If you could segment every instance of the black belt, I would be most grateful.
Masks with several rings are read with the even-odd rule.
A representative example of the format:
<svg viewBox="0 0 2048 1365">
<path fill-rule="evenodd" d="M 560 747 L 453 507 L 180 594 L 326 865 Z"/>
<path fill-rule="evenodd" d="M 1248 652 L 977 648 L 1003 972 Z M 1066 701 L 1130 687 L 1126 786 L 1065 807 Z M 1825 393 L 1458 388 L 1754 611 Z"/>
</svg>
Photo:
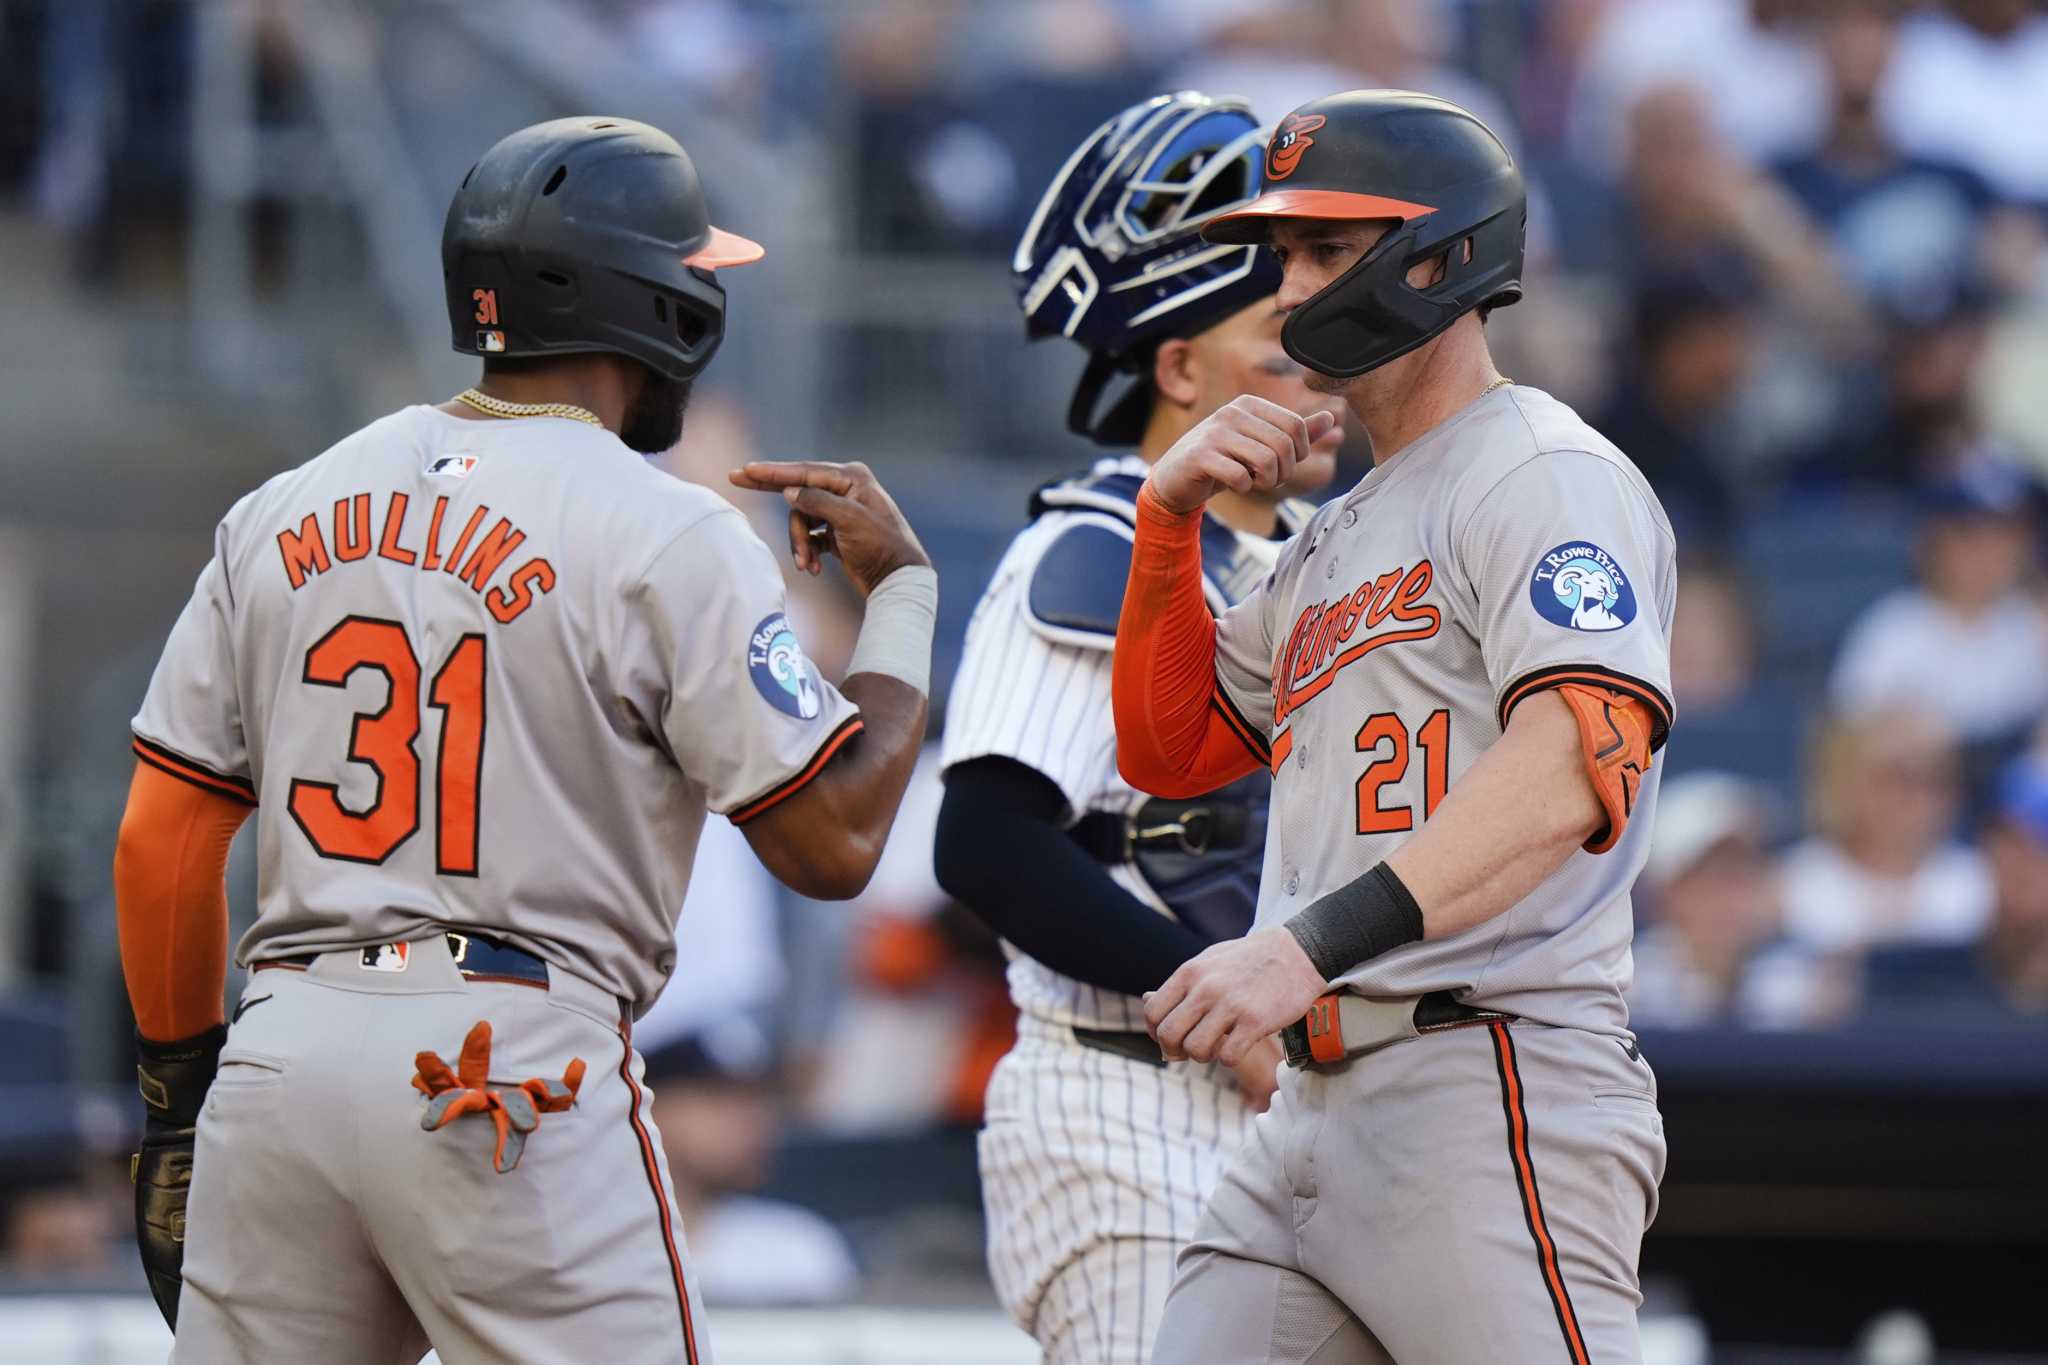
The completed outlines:
<svg viewBox="0 0 2048 1365">
<path fill-rule="evenodd" d="M 1235 849 L 1244 846 L 1250 823 L 1250 810 L 1242 803 L 1234 801 L 1174 801 L 1156 798 L 1147 801 L 1132 815 L 1096 810 L 1083 815 L 1067 833 L 1099 862 L 1113 865 L 1131 862 L 1139 850 L 1155 850 L 1200 856 L 1214 850 Z"/>
<path fill-rule="evenodd" d="M 546 961 L 525 950 L 478 935 L 447 931 L 444 935 L 458 971 L 467 979 L 506 982 L 547 987 L 549 979 Z M 365 970 L 402 970 L 388 966 L 394 955 L 402 962 L 410 944 L 398 943 L 375 945 L 359 949 Z M 279 967 L 304 970 L 323 954 L 319 951 L 267 959 L 253 964 L 253 971 Z"/>
<path fill-rule="evenodd" d="M 1418 1032 L 1428 1032 L 1494 1020 L 1511 1019 L 1515 1017 L 1500 1011 L 1482 1009 L 1459 1002 L 1449 991 L 1435 991 L 1419 997 L 1414 1010 L 1413 1020 Z M 1280 1034 L 1287 1065 L 1299 1067 L 1316 1060 L 1311 1047 L 1308 1018 L 1282 1027 Z M 1335 996 L 1325 996 L 1317 1003 L 1329 1002 L 1332 1009 L 1336 1008 Z"/>
<path fill-rule="evenodd" d="M 1167 1064 L 1159 1044 L 1148 1033 L 1087 1028 L 1076 1025 L 1071 1030 L 1076 1041 L 1083 1046 L 1163 1068 Z"/>
</svg>

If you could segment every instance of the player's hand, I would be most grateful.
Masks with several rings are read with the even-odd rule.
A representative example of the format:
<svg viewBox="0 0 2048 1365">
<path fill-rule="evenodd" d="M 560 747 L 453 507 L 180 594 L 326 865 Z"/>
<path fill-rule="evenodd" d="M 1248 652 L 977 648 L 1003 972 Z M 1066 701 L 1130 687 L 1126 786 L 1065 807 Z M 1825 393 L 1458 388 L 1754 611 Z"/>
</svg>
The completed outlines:
<svg viewBox="0 0 2048 1365">
<path fill-rule="evenodd" d="M 1247 393 L 1222 406 L 1178 440 L 1154 466 L 1148 477 L 1155 497 L 1172 512 L 1185 513 L 1198 509 L 1219 491 L 1273 490 L 1291 480 L 1296 464 L 1324 450 L 1333 451 L 1343 438 L 1336 414 L 1322 409 L 1304 417 L 1275 402 Z"/>
<path fill-rule="evenodd" d="M 1240 1061 L 1229 1066 L 1253 1113 L 1262 1113 L 1268 1108 L 1278 1085 L 1279 1068 L 1284 1061 L 1284 1050 L 1276 1035 L 1256 1042 Z"/>
<path fill-rule="evenodd" d="M 865 464 L 816 461 L 751 462 L 728 475 L 731 482 L 741 488 L 782 493 L 789 506 L 789 530 L 792 555 L 799 570 L 815 575 L 821 571 L 824 554 L 837 554 L 851 579 L 864 596 L 899 567 L 931 565 L 929 558 L 899 508 Z"/>
<path fill-rule="evenodd" d="M 1170 1061 L 1185 1057 L 1204 1062 L 1219 1060 L 1233 1068 L 1286 1025 L 1299 1021 L 1328 986 L 1289 931 L 1278 926 L 1215 944 L 1183 964 L 1159 989 L 1144 996 L 1146 1026 Z"/>
</svg>

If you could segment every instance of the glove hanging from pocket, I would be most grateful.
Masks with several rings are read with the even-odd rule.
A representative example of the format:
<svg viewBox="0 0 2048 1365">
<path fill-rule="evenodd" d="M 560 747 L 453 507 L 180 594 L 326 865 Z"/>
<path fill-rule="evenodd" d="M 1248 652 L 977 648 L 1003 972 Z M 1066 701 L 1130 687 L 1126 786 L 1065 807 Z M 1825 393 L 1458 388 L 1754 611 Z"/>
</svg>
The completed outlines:
<svg viewBox="0 0 2048 1365">
<path fill-rule="evenodd" d="M 581 1058 L 571 1059 L 560 1081 L 535 1078 L 506 1089 L 493 1088 L 488 1081 L 493 1028 L 488 1021 L 479 1021 L 466 1036 L 454 1070 L 433 1051 L 418 1052 L 412 1086 L 430 1099 L 420 1121 L 423 1129 L 434 1132 L 466 1114 L 488 1114 L 498 1133 L 492 1166 L 501 1175 L 518 1167 L 528 1133 L 539 1127 L 539 1114 L 569 1110 L 574 1103 L 587 1067 Z"/>
<path fill-rule="evenodd" d="M 182 1265 L 197 1121 L 216 1072 L 228 1029 L 218 1025 L 201 1034 L 174 1042 L 153 1042 L 137 1033 L 138 1081 L 147 1114 L 141 1146 L 131 1160 L 131 1179 L 135 1188 L 135 1228 L 149 1288 L 167 1324 L 175 1331 L 182 1283 Z"/>
</svg>

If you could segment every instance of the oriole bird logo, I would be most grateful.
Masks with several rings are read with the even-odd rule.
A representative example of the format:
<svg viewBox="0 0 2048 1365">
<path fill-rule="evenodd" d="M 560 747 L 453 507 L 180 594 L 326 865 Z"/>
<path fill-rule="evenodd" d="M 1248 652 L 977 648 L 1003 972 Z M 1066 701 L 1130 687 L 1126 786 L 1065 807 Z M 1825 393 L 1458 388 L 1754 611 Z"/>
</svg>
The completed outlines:
<svg viewBox="0 0 2048 1365">
<path fill-rule="evenodd" d="M 1314 143 L 1314 139 L 1308 135 L 1324 126 L 1326 119 L 1323 115 L 1289 115 L 1283 122 L 1269 145 L 1267 161 L 1267 180 L 1284 180 L 1296 170 L 1304 153 Z"/>
</svg>

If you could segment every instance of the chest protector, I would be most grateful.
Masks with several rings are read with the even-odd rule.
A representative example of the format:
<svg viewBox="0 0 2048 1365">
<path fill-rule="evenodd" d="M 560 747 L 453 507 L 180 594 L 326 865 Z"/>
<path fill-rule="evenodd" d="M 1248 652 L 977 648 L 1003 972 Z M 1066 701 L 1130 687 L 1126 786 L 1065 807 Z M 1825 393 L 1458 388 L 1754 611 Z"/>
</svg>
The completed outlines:
<svg viewBox="0 0 2048 1365">
<path fill-rule="evenodd" d="M 1271 790 L 1271 776 L 1259 771 L 1204 797 L 1187 800 L 1148 798 L 1132 813 L 1100 809 L 1083 813 L 1069 834 L 1100 862 L 1131 867 L 1179 920 L 1212 942 L 1241 936 L 1249 930 L 1256 910 Z M 1047 485 L 1033 494 L 1031 519 L 1059 514 L 1066 523 L 1034 566 L 1026 597 L 1027 619 L 1035 632 L 1065 646 L 1106 651 L 1112 649 L 1129 569 L 1141 475 L 1099 471 Z M 1259 542 L 1205 516 L 1201 532 L 1205 594 L 1212 612 L 1219 615 L 1266 581 L 1281 540 Z M 1282 503 L 1276 536 L 1289 537 L 1304 524 L 1314 507 L 1301 501 Z"/>
</svg>

